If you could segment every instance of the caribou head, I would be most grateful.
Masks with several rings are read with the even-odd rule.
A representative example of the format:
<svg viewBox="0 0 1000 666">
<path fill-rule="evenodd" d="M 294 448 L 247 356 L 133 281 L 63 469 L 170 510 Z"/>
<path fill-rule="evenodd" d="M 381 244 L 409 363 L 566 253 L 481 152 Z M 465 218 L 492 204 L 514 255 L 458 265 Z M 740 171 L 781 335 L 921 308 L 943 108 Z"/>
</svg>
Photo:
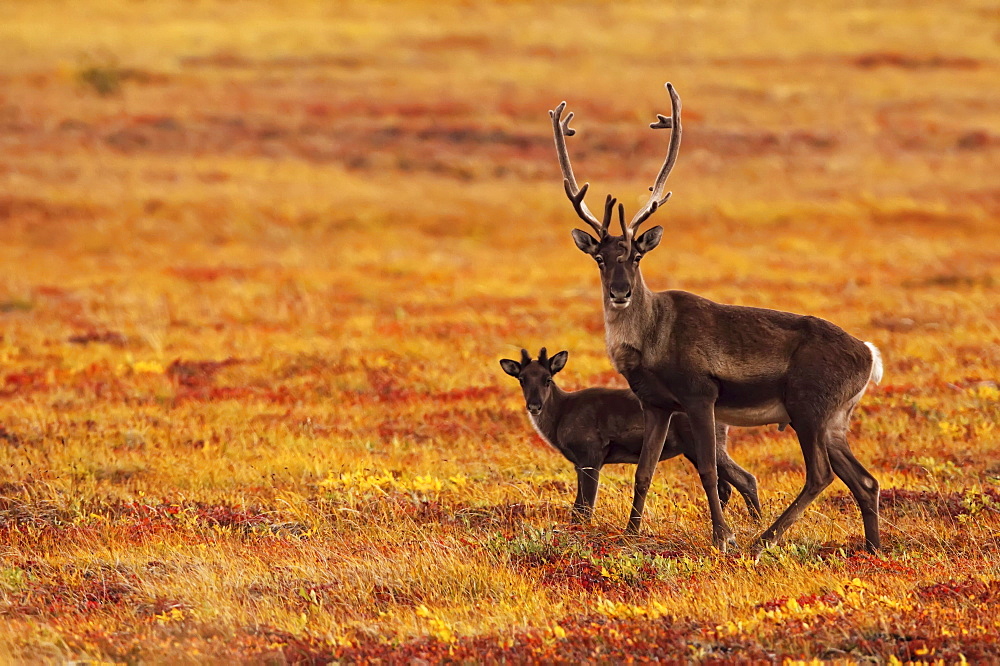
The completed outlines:
<svg viewBox="0 0 1000 666">
<path fill-rule="evenodd" d="M 532 360 L 528 351 L 522 348 L 520 362 L 510 359 L 501 359 L 500 364 L 505 373 L 519 380 L 524 397 L 527 411 L 534 416 L 540 415 L 552 392 L 553 382 L 553 376 L 565 366 L 568 355 L 568 351 L 561 351 L 549 359 L 546 348 L 542 348 L 537 360 Z"/>
<path fill-rule="evenodd" d="M 664 190 L 667 179 L 676 162 L 681 140 L 681 105 L 679 96 L 671 83 L 667 83 L 666 87 L 671 97 L 672 115 L 668 117 L 658 114 L 658 121 L 649 125 L 654 129 L 670 129 L 671 133 L 666 158 L 650 190 L 651 194 L 646 203 L 626 225 L 624 206 L 610 195 L 606 198 L 603 218 L 600 222 L 583 201 L 590 184 L 578 185 L 572 169 L 565 138 L 574 135 L 576 131 L 568 126 L 574 115 L 571 111 L 563 119 L 566 103 L 562 102 L 555 110 L 550 111 L 557 153 L 564 180 L 565 191 L 580 218 L 594 230 L 597 238 L 584 231 L 576 229 L 571 233 L 578 248 L 594 258 L 601 272 L 603 294 L 606 307 L 613 309 L 624 309 L 630 305 L 640 275 L 638 266 L 642 256 L 656 247 L 662 238 L 663 227 L 656 226 L 637 236 L 638 227 L 670 199 L 671 193 Z M 616 205 L 622 235 L 612 235 L 609 230 Z"/>
</svg>

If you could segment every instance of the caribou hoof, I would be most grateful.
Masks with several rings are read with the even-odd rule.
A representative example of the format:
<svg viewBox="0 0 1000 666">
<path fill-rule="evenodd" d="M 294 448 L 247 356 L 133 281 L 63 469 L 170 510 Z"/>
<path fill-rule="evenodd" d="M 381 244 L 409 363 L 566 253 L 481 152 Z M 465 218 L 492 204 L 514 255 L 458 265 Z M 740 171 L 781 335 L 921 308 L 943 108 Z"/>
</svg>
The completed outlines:
<svg viewBox="0 0 1000 666">
<path fill-rule="evenodd" d="M 732 533 L 723 533 L 721 534 L 713 535 L 713 546 L 723 553 L 727 553 L 730 549 L 735 551 L 738 547 L 735 537 Z"/>
<path fill-rule="evenodd" d="M 758 563 L 764 551 L 768 549 L 772 544 L 759 538 L 751 548 L 751 556 L 755 564 Z"/>
</svg>

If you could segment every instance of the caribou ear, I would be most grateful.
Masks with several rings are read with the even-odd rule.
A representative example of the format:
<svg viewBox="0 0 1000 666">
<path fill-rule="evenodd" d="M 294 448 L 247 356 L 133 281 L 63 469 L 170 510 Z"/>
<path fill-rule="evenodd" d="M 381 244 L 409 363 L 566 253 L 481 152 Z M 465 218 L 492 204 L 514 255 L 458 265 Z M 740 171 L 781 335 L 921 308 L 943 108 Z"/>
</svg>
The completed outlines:
<svg viewBox="0 0 1000 666">
<path fill-rule="evenodd" d="M 600 243 L 589 234 L 579 229 L 575 229 L 571 232 L 576 245 L 580 250 L 592 256 L 596 254 Z"/>
<path fill-rule="evenodd" d="M 657 247 L 662 238 L 663 230 L 662 226 L 658 225 L 649 229 L 638 237 L 635 241 L 636 248 L 641 253 L 645 254 Z"/>
<path fill-rule="evenodd" d="M 554 355 L 550 360 L 550 373 L 554 375 L 564 368 L 568 357 L 568 351 L 562 351 Z"/>
<path fill-rule="evenodd" d="M 516 361 L 509 359 L 501 359 L 500 364 L 505 373 L 513 377 L 518 378 L 521 370 L 521 365 Z"/>
</svg>

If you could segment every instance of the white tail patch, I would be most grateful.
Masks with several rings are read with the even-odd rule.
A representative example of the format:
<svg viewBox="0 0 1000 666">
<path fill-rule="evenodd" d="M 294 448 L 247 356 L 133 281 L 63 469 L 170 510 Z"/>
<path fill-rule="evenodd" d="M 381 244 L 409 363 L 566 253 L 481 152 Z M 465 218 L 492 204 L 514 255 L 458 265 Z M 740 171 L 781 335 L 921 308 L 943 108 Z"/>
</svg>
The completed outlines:
<svg viewBox="0 0 1000 666">
<path fill-rule="evenodd" d="M 870 375 L 870 381 L 876 384 L 879 384 L 883 377 L 883 363 L 881 354 L 878 348 L 873 344 L 869 342 L 863 343 L 870 349 L 873 358 L 872 367 Z"/>
</svg>

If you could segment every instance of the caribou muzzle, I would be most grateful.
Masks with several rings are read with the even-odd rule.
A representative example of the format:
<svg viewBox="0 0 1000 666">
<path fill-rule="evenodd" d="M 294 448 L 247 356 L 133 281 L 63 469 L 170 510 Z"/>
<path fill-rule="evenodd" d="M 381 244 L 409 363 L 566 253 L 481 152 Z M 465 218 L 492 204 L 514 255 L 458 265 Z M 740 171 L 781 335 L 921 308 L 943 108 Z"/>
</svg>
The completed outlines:
<svg viewBox="0 0 1000 666">
<path fill-rule="evenodd" d="M 608 299 L 612 307 L 616 309 L 621 309 L 626 307 L 630 304 L 632 295 L 632 289 L 631 284 L 624 270 L 620 268 L 616 268 L 611 276 L 608 286 Z"/>
<path fill-rule="evenodd" d="M 609 302 L 612 308 L 617 309 L 622 309 L 628 307 L 631 302 L 631 290 L 626 290 L 624 293 L 618 294 L 612 291 L 609 298 Z"/>
</svg>

